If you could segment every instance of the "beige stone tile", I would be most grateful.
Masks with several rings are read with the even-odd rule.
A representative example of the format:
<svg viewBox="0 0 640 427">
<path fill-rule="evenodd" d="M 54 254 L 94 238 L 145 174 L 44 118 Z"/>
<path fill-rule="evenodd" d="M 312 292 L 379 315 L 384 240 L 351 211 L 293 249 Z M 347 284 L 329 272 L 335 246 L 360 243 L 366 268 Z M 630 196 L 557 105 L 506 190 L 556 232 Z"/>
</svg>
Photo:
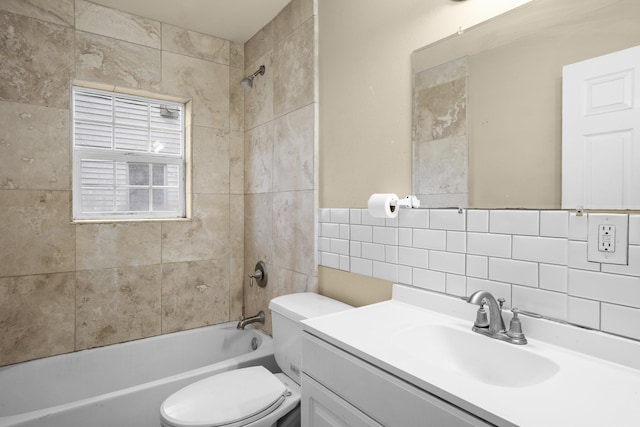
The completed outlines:
<svg viewBox="0 0 640 427">
<path fill-rule="evenodd" d="M 70 138 L 69 111 L 63 109 L 47 108 L 39 106 L 0 101 L 0 116 L 4 120 L 0 132 L 0 180 L 0 188 L 10 189 L 71 190 L 70 157 Z"/>
<path fill-rule="evenodd" d="M 230 194 L 244 194 L 244 132 L 238 131 L 230 131 Z"/>
<path fill-rule="evenodd" d="M 240 83 L 245 76 L 243 68 L 229 67 L 230 85 L 229 91 L 230 95 L 230 130 L 235 131 L 244 131 L 244 101 L 245 89 L 241 87 Z"/>
<path fill-rule="evenodd" d="M 314 186 L 314 157 L 315 153 L 314 144 L 314 103 L 309 105 L 285 115 L 275 120 L 273 165 L 273 191 L 313 190 Z"/>
<path fill-rule="evenodd" d="M 274 69 L 273 99 L 274 107 L 274 115 L 277 117 L 314 102 L 315 55 L 314 30 L 314 19 L 309 19 L 275 48 L 273 63 Z"/>
<path fill-rule="evenodd" d="M 0 260 L 0 277 L 7 276 L 73 271 L 75 264 L 75 227 L 70 223 L 71 203 L 71 194 L 67 191 L 0 190 Z"/>
<path fill-rule="evenodd" d="M 272 20 L 247 41 L 244 46 L 244 52 L 245 64 L 250 64 L 271 51 L 274 46 L 274 21 Z"/>
<path fill-rule="evenodd" d="M 162 26 L 162 48 L 163 50 L 228 65 L 230 61 L 230 42 L 213 36 L 204 34 L 163 23 Z"/>
<path fill-rule="evenodd" d="M 244 121 L 245 131 L 249 130 L 273 120 L 274 114 L 273 104 L 274 100 L 274 70 L 272 64 L 272 54 L 270 52 L 250 64 L 245 70 L 245 75 L 250 75 L 256 72 L 262 64 L 265 66 L 265 74 L 257 76 L 253 81 L 253 88 L 244 90 Z"/>
<path fill-rule="evenodd" d="M 274 40 L 276 46 L 285 39 L 288 35 L 294 31 L 303 23 L 314 14 L 314 0 L 293 0 L 280 12 L 274 20 Z"/>
<path fill-rule="evenodd" d="M 164 333 L 215 324 L 229 321 L 229 263 L 228 258 L 194 262 L 176 263 L 163 265 L 162 293 L 162 328 Z"/>
<path fill-rule="evenodd" d="M 60 108 L 69 108 L 69 83 L 72 77 L 74 64 L 73 53 L 73 29 L 10 13 L 0 13 L 0 83 L 0 100 L 4 100 Z"/>
<path fill-rule="evenodd" d="M 230 195 L 230 228 L 229 251 L 231 257 L 240 258 L 244 257 L 244 195 Z"/>
<path fill-rule="evenodd" d="M 0 349 L 0 366 L 13 363 L 74 351 L 75 277 L 74 273 L 59 273 L 55 274 L 0 278 Z"/>
<path fill-rule="evenodd" d="M 159 49 L 161 45 L 161 26 L 160 22 L 156 21 L 92 3 L 82 0 L 75 0 L 75 21 L 76 29 L 97 34 L 116 39 L 154 48 Z"/>
<path fill-rule="evenodd" d="M 229 195 L 194 194 L 193 199 L 193 217 L 190 221 L 168 222 L 162 222 L 162 263 L 173 262 L 193 261 L 226 258 L 229 253 Z"/>
<path fill-rule="evenodd" d="M 76 31 L 76 70 L 77 78 L 84 80 L 107 83 L 132 88 L 159 91 L 161 74 L 160 50 L 103 36 L 80 31 Z"/>
<path fill-rule="evenodd" d="M 286 192 L 273 194 L 273 239 L 274 243 L 273 252 L 273 265 L 309 275 L 315 275 L 315 224 L 314 220 L 315 212 L 315 195 L 313 190 L 307 191 Z"/>
<path fill-rule="evenodd" d="M 229 302 L 230 306 L 229 311 L 229 317 L 231 321 L 239 319 L 243 314 L 244 302 L 243 300 L 244 296 L 244 288 L 243 284 L 245 275 L 244 272 L 244 258 L 236 258 L 232 257 L 230 261 L 230 275 L 229 298 Z"/>
<path fill-rule="evenodd" d="M 416 112 L 414 114 L 415 137 L 418 142 L 437 140 L 465 135 L 467 131 L 466 120 L 466 95 L 467 89 L 466 76 L 458 79 L 418 91 L 415 95 Z"/>
<path fill-rule="evenodd" d="M 0 4 L 0 10 L 3 10 L 56 24 L 70 26 L 74 26 L 74 0 L 3 0 Z"/>
<path fill-rule="evenodd" d="M 230 53 L 229 64 L 230 66 L 243 69 L 244 67 L 244 44 L 234 42 L 230 42 Z"/>
<path fill-rule="evenodd" d="M 227 66 L 170 52 L 163 52 L 162 59 L 162 91 L 169 94 L 193 99 L 193 125 L 211 127 L 225 130 L 229 129 L 229 71 Z"/>
<path fill-rule="evenodd" d="M 193 168 L 192 173 L 193 193 L 221 194 L 229 194 L 230 172 L 230 158 L 229 133 L 219 129 L 194 126 L 192 137 Z"/>
<path fill-rule="evenodd" d="M 274 135 L 274 127 L 273 122 L 269 122 L 263 125 L 246 132 L 245 137 L 244 149 L 245 171 L 244 181 L 245 193 L 263 193 L 271 191 L 272 187 L 272 182 Z"/>
<path fill-rule="evenodd" d="M 76 272 L 76 350 L 107 345 L 161 334 L 161 265 L 80 271 Z"/>
<path fill-rule="evenodd" d="M 244 209 L 245 261 L 250 267 L 246 272 L 253 271 L 251 269 L 257 261 L 262 260 L 267 263 L 271 262 L 274 244 L 273 223 L 273 210 L 272 206 L 273 196 L 271 193 L 246 195 Z"/>
<path fill-rule="evenodd" d="M 87 270 L 108 268 L 159 264 L 161 260 L 161 223 L 141 222 L 128 222 L 124 223 L 76 224 L 76 270 Z"/>
<path fill-rule="evenodd" d="M 417 142 L 415 148 L 421 160 L 417 167 L 415 179 L 421 192 L 425 194 L 445 194 L 468 193 L 468 149 L 466 135 L 456 137 L 429 141 Z"/>
</svg>

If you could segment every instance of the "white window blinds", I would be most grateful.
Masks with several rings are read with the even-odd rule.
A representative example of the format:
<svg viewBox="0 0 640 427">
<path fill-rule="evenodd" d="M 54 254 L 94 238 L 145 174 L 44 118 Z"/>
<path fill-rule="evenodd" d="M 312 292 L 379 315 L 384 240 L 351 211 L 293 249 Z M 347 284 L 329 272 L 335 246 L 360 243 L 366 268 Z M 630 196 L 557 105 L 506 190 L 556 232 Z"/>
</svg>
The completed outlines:
<svg viewBox="0 0 640 427">
<path fill-rule="evenodd" d="M 185 216 L 185 159 L 184 104 L 84 88 L 73 87 L 73 219 L 127 219 L 179 218 Z"/>
</svg>

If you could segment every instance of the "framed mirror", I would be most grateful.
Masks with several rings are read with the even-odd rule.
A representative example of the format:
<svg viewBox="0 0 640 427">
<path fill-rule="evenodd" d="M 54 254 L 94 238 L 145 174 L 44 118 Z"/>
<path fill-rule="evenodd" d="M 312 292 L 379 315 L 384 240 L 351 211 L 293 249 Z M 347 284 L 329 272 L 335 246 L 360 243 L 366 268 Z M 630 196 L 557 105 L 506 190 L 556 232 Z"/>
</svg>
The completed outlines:
<svg viewBox="0 0 640 427">
<path fill-rule="evenodd" d="M 640 44 L 640 2 L 636 0 L 534 0 L 529 3 L 462 32 L 415 51 L 412 55 L 413 89 L 413 193 L 419 196 L 423 206 L 437 207 L 560 209 L 561 205 L 562 121 L 562 70 L 563 66 Z"/>
</svg>

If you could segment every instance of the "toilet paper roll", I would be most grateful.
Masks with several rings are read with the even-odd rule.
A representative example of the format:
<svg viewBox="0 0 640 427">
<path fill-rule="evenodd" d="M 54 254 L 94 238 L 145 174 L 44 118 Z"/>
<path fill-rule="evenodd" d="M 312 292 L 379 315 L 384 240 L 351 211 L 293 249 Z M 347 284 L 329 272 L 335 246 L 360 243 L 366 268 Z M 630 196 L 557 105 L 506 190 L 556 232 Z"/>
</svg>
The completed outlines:
<svg viewBox="0 0 640 427">
<path fill-rule="evenodd" d="M 368 210 L 371 216 L 377 218 L 397 218 L 399 208 L 398 203 L 398 197 L 396 194 L 386 193 L 381 194 L 372 194 L 368 201 Z"/>
</svg>

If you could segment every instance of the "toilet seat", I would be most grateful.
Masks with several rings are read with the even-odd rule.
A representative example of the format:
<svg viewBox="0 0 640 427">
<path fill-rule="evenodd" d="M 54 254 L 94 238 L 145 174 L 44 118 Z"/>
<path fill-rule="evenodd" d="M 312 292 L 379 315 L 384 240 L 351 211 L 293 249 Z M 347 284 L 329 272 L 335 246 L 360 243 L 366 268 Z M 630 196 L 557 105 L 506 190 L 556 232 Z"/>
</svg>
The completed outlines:
<svg viewBox="0 0 640 427">
<path fill-rule="evenodd" d="M 178 427 L 235 427 L 242 426 L 261 418 L 277 409 L 285 399 L 289 392 L 287 388 L 277 377 L 262 366 L 254 366 L 220 373 L 196 382 L 171 395 L 162 403 L 160 411 L 163 425 Z"/>
</svg>

